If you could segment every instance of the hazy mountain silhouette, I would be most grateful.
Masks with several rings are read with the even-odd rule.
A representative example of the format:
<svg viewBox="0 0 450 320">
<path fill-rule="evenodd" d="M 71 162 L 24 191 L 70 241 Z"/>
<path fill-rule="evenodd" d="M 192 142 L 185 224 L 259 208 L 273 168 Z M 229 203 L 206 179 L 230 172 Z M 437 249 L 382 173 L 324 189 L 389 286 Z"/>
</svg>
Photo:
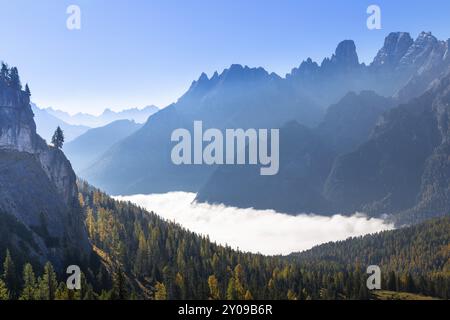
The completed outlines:
<svg viewBox="0 0 450 320">
<path fill-rule="evenodd" d="M 119 120 L 102 127 L 91 129 L 74 140 L 68 143 L 64 147 L 64 151 L 76 172 L 80 172 L 81 170 L 85 169 L 113 145 L 138 130 L 142 125 L 129 120 Z"/>
<path fill-rule="evenodd" d="M 399 213 L 401 223 L 417 222 L 430 217 L 448 213 L 450 206 L 450 193 L 449 189 L 450 175 L 449 120 L 450 108 L 450 73 L 439 81 L 435 81 L 434 87 L 422 96 L 396 108 L 385 114 L 375 130 L 370 140 L 354 151 L 338 158 L 325 185 L 324 194 L 336 210 L 351 212 L 355 210 L 361 210 L 375 215 L 395 212 Z"/>
<path fill-rule="evenodd" d="M 393 99 L 381 97 L 372 92 L 365 91 L 359 94 L 349 93 L 336 104 L 329 107 L 322 123 L 314 129 L 309 129 L 294 123 L 290 123 L 281 129 L 280 138 L 280 172 L 273 176 L 260 176 L 259 168 L 250 166 L 228 166 L 218 167 L 206 184 L 201 188 L 196 198 L 197 202 L 221 203 L 232 206 L 248 208 L 253 207 L 259 209 L 273 209 L 281 212 L 297 214 L 306 212 L 321 213 L 331 212 L 330 204 L 322 195 L 323 185 L 332 167 L 333 162 L 338 154 L 352 150 L 368 139 L 370 133 L 382 113 L 394 105 Z"/>
<path fill-rule="evenodd" d="M 291 213 L 320 212 L 328 210 L 328 205 L 322 195 L 323 184 L 332 165 L 334 156 L 331 146 L 311 129 L 294 122 L 290 122 L 280 129 L 280 169 L 278 174 L 273 176 L 261 176 L 259 166 L 240 165 L 236 166 L 222 166 L 218 167 L 206 184 L 200 189 L 195 201 L 202 202 L 217 203 L 244 208 L 267 209 L 273 209 L 279 212 Z"/>
<path fill-rule="evenodd" d="M 64 133 L 65 139 L 66 142 L 70 142 L 90 129 L 89 127 L 80 125 L 71 125 L 47 112 L 47 111 L 36 106 L 35 104 L 31 103 L 32 110 L 34 114 L 38 134 L 42 137 L 49 143 L 51 142 L 51 139 L 57 127 L 60 126 Z"/>
<path fill-rule="evenodd" d="M 427 91 L 444 75 L 450 64 L 449 41 L 439 41 L 429 33 L 423 32 L 414 40 L 406 33 L 390 33 L 371 65 L 359 64 L 355 43 L 349 40 L 341 42 L 332 56 L 324 60 L 320 65 L 308 59 L 283 79 L 260 68 L 251 68 L 233 65 L 220 74 L 216 73 L 210 78 L 204 73 L 177 102 L 152 116 L 143 128 L 114 146 L 88 169 L 82 172 L 83 177 L 112 193 L 121 194 L 163 192 L 180 190 L 199 192 L 197 200 L 216 202 L 261 208 L 275 208 L 289 212 L 322 210 L 330 213 L 334 211 L 352 213 L 356 210 L 367 210 L 375 214 L 395 212 L 410 208 L 414 204 L 420 188 L 420 179 L 424 161 L 429 157 L 435 145 L 430 142 L 412 150 L 410 162 L 402 167 L 393 155 L 383 159 L 382 154 L 391 151 L 408 156 L 408 142 L 400 139 L 419 139 L 414 129 L 424 137 L 434 137 L 432 122 L 417 127 L 413 118 L 395 127 L 399 134 L 386 140 L 381 150 L 380 142 L 374 139 L 387 118 L 379 116 L 398 104 L 424 95 L 410 107 L 428 95 Z M 282 128 L 282 156 L 279 177 L 257 177 L 254 168 L 231 168 L 208 166 L 174 166 L 170 158 L 171 148 L 170 135 L 175 128 L 191 129 L 195 120 L 202 120 L 205 128 Z M 387 114 L 395 114 L 409 107 L 398 107 Z M 378 123 L 378 131 L 371 136 L 372 129 Z M 323 110 L 330 105 L 325 116 Z M 291 132 L 292 136 L 286 136 L 285 132 Z"/>
<path fill-rule="evenodd" d="M 233 65 L 221 74 L 216 73 L 209 79 L 204 73 L 192 85 L 186 94 L 180 98 L 178 102 L 162 110 L 150 118 L 144 127 L 112 148 L 90 168 L 80 173 L 84 178 L 114 194 L 123 194 L 161 192 L 176 190 L 197 191 L 206 180 L 214 168 L 209 166 L 175 166 L 171 160 L 171 150 L 173 146 L 171 139 L 172 131 L 178 128 L 192 129 L 194 120 L 202 120 L 205 129 L 211 127 L 222 129 L 229 128 L 261 128 L 280 127 L 289 120 L 296 120 L 306 125 L 313 125 L 319 121 L 322 112 L 318 106 L 297 93 L 278 76 L 267 72 L 261 68 L 251 68 L 238 65 Z"/>
<path fill-rule="evenodd" d="M 87 126 L 92 128 L 104 126 L 112 122 L 119 120 L 129 120 L 133 121 L 137 123 L 145 123 L 150 116 L 157 112 L 158 112 L 159 108 L 155 106 L 148 106 L 140 110 L 137 108 L 125 109 L 119 112 L 116 112 L 109 109 L 105 109 L 103 113 L 98 116 L 86 113 L 79 113 L 72 115 L 66 112 L 59 110 L 51 108 L 46 108 L 45 111 L 54 116 L 70 124 L 75 125 L 82 125 Z"/>
</svg>

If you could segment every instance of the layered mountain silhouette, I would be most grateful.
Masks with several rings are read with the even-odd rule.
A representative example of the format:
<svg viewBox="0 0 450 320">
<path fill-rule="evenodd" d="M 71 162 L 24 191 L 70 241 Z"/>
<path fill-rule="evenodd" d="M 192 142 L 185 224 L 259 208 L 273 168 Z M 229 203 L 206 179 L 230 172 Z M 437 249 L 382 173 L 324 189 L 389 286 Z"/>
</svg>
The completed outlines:
<svg viewBox="0 0 450 320">
<path fill-rule="evenodd" d="M 56 117 L 45 110 L 40 108 L 35 104 L 31 103 L 32 110 L 34 114 L 34 118 L 36 125 L 37 129 L 37 133 L 42 137 L 48 142 L 51 142 L 51 139 L 55 131 L 58 126 L 64 131 L 65 142 L 69 142 L 75 139 L 90 129 L 89 127 L 81 125 L 73 125 L 66 122 Z"/>
<path fill-rule="evenodd" d="M 330 106 L 323 120 L 316 128 L 310 129 L 293 122 L 288 124 L 280 130 L 280 172 L 273 176 L 260 176 L 259 168 L 246 165 L 240 166 L 225 166 L 217 168 L 208 181 L 199 191 L 196 201 L 200 202 L 221 203 L 228 205 L 247 208 L 251 207 L 259 209 L 273 209 L 280 212 L 296 214 L 307 212 L 327 214 L 332 211 L 332 203 L 322 196 L 322 192 L 325 181 L 332 167 L 333 162 L 337 155 L 354 149 L 360 144 L 367 140 L 378 119 L 383 113 L 394 105 L 393 99 L 381 97 L 371 91 L 364 91 L 359 94 L 349 93 L 335 105 Z"/>
<path fill-rule="evenodd" d="M 104 126 L 112 122 L 120 120 L 131 120 L 141 124 L 146 122 L 148 118 L 159 110 L 158 107 L 151 105 L 152 106 L 147 106 L 141 109 L 135 108 L 125 109 L 119 112 L 112 111 L 111 109 L 105 109 L 102 114 L 98 115 L 98 116 L 86 113 L 77 113 L 73 115 L 63 111 L 49 107 L 49 108 L 42 109 L 49 114 L 71 125 L 79 125 L 94 128 Z"/>
<path fill-rule="evenodd" d="M 449 135 L 447 130 L 448 112 L 448 72 L 450 65 L 448 58 L 448 43 L 438 41 L 428 33 L 422 33 L 413 44 L 407 34 L 391 34 L 386 40 L 385 47 L 380 51 L 371 67 L 379 70 L 386 69 L 399 76 L 403 71 L 414 75 L 402 89 L 393 94 L 393 98 L 383 98 L 371 92 L 363 92 L 359 95 L 349 93 L 338 103 L 329 107 L 323 122 L 317 127 L 316 132 L 332 149 L 336 157 L 322 190 L 315 193 L 323 197 L 311 206 L 305 201 L 287 208 L 283 207 L 286 190 L 271 193 L 270 201 L 251 195 L 251 191 L 265 188 L 265 183 L 254 174 L 248 183 L 241 180 L 242 172 L 223 174 L 224 168 L 219 168 L 198 194 L 197 201 L 202 201 L 247 207 L 256 207 L 271 208 L 291 213 L 310 212 L 326 214 L 364 212 L 376 216 L 384 214 L 396 214 L 393 218 L 399 224 L 416 222 L 447 213 L 450 208 L 448 192 L 447 162 L 449 156 L 447 142 Z M 291 197 L 301 200 L 304 193 L 304 181 L 299 180 L 289 188 Z M 406 92 L 420 92 L 425 88 L 430 89 L 422 95 L 396 107 L 391 108 L 404 99 Z M 274 184 L 281 186 L 283 179 L 281 175 L 269 178 L 269 185 Z M 412 74 L 413 64 L 422 66 Z M 324 170 L 317 177 L 317 181 L 322 181 Z M 296 168 L 291 173 L 299 173 L 300 169 Z M 299 155 L 295 163 L 302 163 Z M 225 193 L 220 185 L 227 186 Z M 233 189 L 232 196 L 226 193 Z M 299 149 L 288 147 L 288 150 Z"/>
<path fill-rule="evenodd" d="M 143 128 L 114 146 L 98 161 L 90 168 L 80 173 L 82 177 L 113 194 L 124 194 L 162 192 L 177 190 L 196 191 L 204 184 L 214 168 L 210 166 L 177 166 L 172 163 L 171 156 L 172 143 L 171 134 L 175 129 L 184 128 L 192 131 L 194 121 L 202 120 L 205 128 L 212 127 L 221 129 L 230 128 L 261 128 L 280 127 L 288 121 L 296 120 L 305 125 L 312 125 L 318 122 L 321 116 L 321 109 L 308 99 L 300 95 L 282 79 L 274 74 L 270 74 L 261 68 L 251 68 L 238 65 L 233 65 L 221 74 L 216 73 L 209 79 L 204 73 L 175 104 L 167 107 L 151 117 Z"/>
<path fill-rule="evenodd" d="M 193 122 L 201 120 L 205 128 L 281 128 L 291 120 L 311 129 L 321 123 L 321 130 L 314 129 L 314 134 L 321 136 L 334 154 L 351 151 L 353 147 L 364 141 L 380 113 L 394 105 L 393 98 L 398 102 L 407 101 L 424 93 L 430 86 L 429 78 L 439 79 L 448 64 L 448 42 L 438 40 L 429 33 L 423 32 L 414 40 L 406 33 L 392 33 L 388 37 L 372 63 L 368 66 L 359 62 L 355 44 L 350 40 L 341 42 L 332 56 L 324 60 L 320 65 L 308 59 L 284 78 L 269 73 L 261 68 L 252 68 L 234 65 L 220 73 L 216 73 L 210 78 L 204 73 L 176 103 L 162 110 L 150 118 L 144 126 L 132 135 L 112 147 L 89 168 L 80 173 L 87 180 L 113 194 L 126 194 L 163 192 L 179 190 L 196 192 L 207 189 L 205 182 L 211 187 L 213 171 L 225 169 L 211 166 L 173 166 L 170 156 L 173 144 L 170 140 L 172 131 L 181 127 L 192 131 Z M 325 111 L 329 105 L 338 103 L 343 97 L 349 110 L 334 106 L 330 107 L 324 120 Z M 218 201 L 223 200 L 219 187 L 212 198 Z M 206 201 L 211 200 L 211 192 L 206 196 L 201 192 L 198 198 Z M 386 100 L 379 96 L 393 97 Z M 355 92 L 353 96 L 347 96 L 349 92 Z M 367 91 L 372 91 L 372 99 Z M 347 103 L 345 99 L 354 100 Z"/>
<path fill-rule="evenodd" d="M 71 163 L 75 171 L 78 172 L 88 167 L 99 157 L 112 146 L 116 143 L 130 135 L 143 126 L 141 125 L 129 120 L 117 120 L 103 127 L 95 128 L 89 130 L 64 146 L 64 151 Z"/>
</svg>

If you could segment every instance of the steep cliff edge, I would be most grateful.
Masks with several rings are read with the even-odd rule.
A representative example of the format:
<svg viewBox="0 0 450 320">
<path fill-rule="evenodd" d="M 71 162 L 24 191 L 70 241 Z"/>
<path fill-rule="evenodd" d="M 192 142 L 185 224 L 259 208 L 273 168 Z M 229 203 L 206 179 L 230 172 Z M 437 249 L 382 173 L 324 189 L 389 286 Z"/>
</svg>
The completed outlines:
<svg viewBox="0 0 450 320">
<path fill-rule="evenodd" d="M 9 245 L 20 247 L 43 262 L 50 260 L 57 266 L 62 266 L 67 260 L 69 256 L 81 259 L 90 253 L 90 247 L 78 201 L 78 191 L 76 183 L 76 177 L 70 163 L 61 150 L 48 145 L 36 132 L 36 126 L 30 104 L 30 95 L 28 90 L 22 91 L 20 82 L 12 83 L 11 71 L 2 72 L 0 79 L 0 214 L 13 216 L 17 223 L 23 224 L 27 231 L 32 237 L 32 241 L 28 244 L 9 239 Z"/>
</svg>

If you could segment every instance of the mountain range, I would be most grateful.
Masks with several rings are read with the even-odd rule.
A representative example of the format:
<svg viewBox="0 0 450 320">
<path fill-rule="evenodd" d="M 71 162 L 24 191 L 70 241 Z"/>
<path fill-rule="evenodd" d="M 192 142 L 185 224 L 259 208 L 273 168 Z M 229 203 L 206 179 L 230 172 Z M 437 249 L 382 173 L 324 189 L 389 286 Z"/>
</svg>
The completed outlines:
<svg viewBox="0 0 450 320">
<path fill-rule="evenodd" d="M 87 180 L 113 194 L 155 193 L 173 191 L 197 191 L 197 201 L 276 210 L 293 214 L 308 212 L 323 214 L 365 212 L 375 215 L 394 214 L 399 224 L 423 220 L 427 214 L 422 217 L 411 211 L 432 188 L 436 188 L 436 164 L 429 168 L 426 164 L 446 158 L 446 148 L 440 142 L 445 136 L 444 111 L 432 111 L 437 99 L 445 106 L 445 78 L 450 66 L 449 41 L 440 41 L 428 32 L 422 32 L 414 41 L 408 33 L 399 32 L 388 34 L 383 45 L 370 65 L 360 64 L 354 42 L 349 39 L 341 42 L 332 56 L 323 60 L 320 65 L 308 58 L 284 78 L 260 68 L 252 68 L 234 65 L 220 73 L 216 73 L 210 78 L 204 73 L 177 102 L 152 116 L 143 127 L 108 150 L 90 167 L 80 173 Z M 259 177 L 253 167 L 199 166 L 177 166 L 172 163 L 170 157 L 172 131 L 178 128 L 191 129 L 195 120 L 202 120 L 205 128 L 281 128 L 280 147 L 280 173 L 272 177 Z M 442 195 L 432 206 L 437 211 L 431 215 L 443 214 L 449 207 Z M 407 154 L 412 160 L 404 163 L 395 155 L 408 146 L 407 139 L 413 139 L 410 153 L 401 153 L 405 162 Z M 413 110 L 419 110 L 418 103 L 425 111 L 418 119 Z M 446 178 L 442 176 L 440 184 L 445 184 Z M 441 153 L 436 155 L 438 146 Z"/>
<path fill-rule="evenodd" d="M 158 107 L 151 105 L 152 106 L 147 106 L 141 109 L 135 108 L 126 109 L 116 112 L 109 109 L 105 109 L 102 114 L 98 115 L 98 116 L 86 113 L 77 113 L 73 115 L 63 111 L 49 107 L 44 109 L 44 111 L 65 122 L 72 125 L 79 125 L 94 128 L 104 126 L 112 122 L 119 120 L 131 120 L 137 123 L 145 123 L 149 117 L 158 111 Z"/>
<path fill-rule="evenodd" d="M 448 42 L 439 42 L 428 33 L 422 33 L 414 43 L 404 34 L 391 34 L 370 67 L 376 70 L 388 70 L 394 74 L 406 72 L 413 75 L 404 86 L 389 98 L 384 98 L 368 92 L 362 92 L 358 95 L 350 93 L 337 103 L 330 106 L 322 123 L 315 129 L 315 133 L 326 142 L 334 153 L 331 167 L 325 167 L 318 173 L 313 175 L 315 183 L 298 176 L 302 169 L 284 164 L 288 173 L 264 179 L 255 175 L 242 181 L 243 172 L 237 169 L 218 168 L 208 182 L 198 193 L 197 201 L 219 203 L 238 206 L 276 209 L 295 214 L 306 212 L 326 214 L 363 212 L 375 216 L 388 215 L 398 224 L 417 223 L 431 217 L 446 214 L 450 208 L 448 189 L 447 165 L 448 151 L 447 142 L 449 135 L 447 129 L 449 96 L 450 60 L 448 54 Z M 291 162 L 299 165 L 307 159 L 312 167 L 325 157 L 316 158 L 311 150 L 305 150 Z M 315 189 L 315 197 L 303 198 L 305 185 Z M 255 190 L 266 190 L 266 186 L 271 186 L 272 192 L 260 198 Z M 292 153 L 302 150 L 294 145 L 284 147 Z M 295 199 L 295 204 L 287 206 L 286 198 Z M 310 174 L 315 170 L 311 168 L 305 171 Z M 423 95 L 414 96 L 424 90 Z M 298 135 L 298 139 L 308 139 Z M 290 190 L 290 197 L 285 195 Z"/>
<path fill-rule="evenodd" d="M 34 114 L 34 117 L 38 134 L 50 143 L 53 135 L 55 131 L 58 126 L 63 130 L 66 142 L 70 142 L 90 129 L 89 127 L 81 125 L 73 125 L 66 122 L 60 119 L 40 108 L 35 104 L 31 102 L 31 107 Z"/>
<path fill-rule="evenodd" d="M 286 86 L 284 80 L 274 74 L 270 74 L 261 68 L 251 68 L 233 64 L 229 69 L 224 70 L 221 74 L 215 73 L 210 79 L 203 73 L 198 80 L 193 82 L 189 90 L 174 104 L 163 109 L 151 117 L 141 129 L 112 147 L 92 166 L 79 174 L 84 178 L 113 194 L 122 194 L 164 192 L 176 190 L 196 191 L 204 183 L 215 167 L 204 166 L 175 166 L 171 160 L 171 133 L 178 128 L 185 128 L 191 131 L 195 120 L 202 120 L 205 127 L 226 128 L 265 128 L 273 126 L 282 126 L 286 121 L 295 120 L 307 125 L 313 125 L 319 121 L 322 112 L 320 108 L 308 99 L 300 95 L 290 86 Z"/>
<path fill-rule="evenodd" d="M 207 237 L 196 234 L 130 203 L 117 201 L 85 182 L 78 180 L 62 149 L 49 145 L 37 133 L 28 86 L 22 91 L 17 69 L 4 67 L 0 75 L 0 255 L 1 261 L 0 299 L 82 300 L 167 299 L 293 299 L 375 299 L 379 294 L 367 292 L 364 268 L 367 264 L 379 265 L 383 273 L 382 286 L 392 294 L 399 295 L 405 292 L 448 299 L 450 295 L 449 268 L 449 216 L 435 219 L 411 227 L 319 246 L 303 253 L 295 253 L 288 257 L 271 257 L 243 252 L 213 243 Z M 398 216 L 422 219 L 443 213 L 448 204 L 449 121 L 450 75 L 437 78 L 425 93 L 397 107 L 397 98 L 386 98 L 372 91 L 348 92 L 323 114 L 317 103 L 299 93 L 283 79 L 262 70 L 234 66 L 220 74 L 194 82 L 190 91 L 175 104 L 151 117 L 143 127 L 129 121 L 120 121 L 91 131 L 79 139 L 78 152 L 90 153 L 85 143 L 101 148 L 104 141 L 113 145 L 104 154 L 113 157 L 129 142 L 129 153 L 119 158 L 124 168 L 117 166 L 109 173 L 115 178 L 121 175 L 140 154 L 155 159 L 149 163 L 161 171 L 162 180 L 149 180 L 149 175 L 159 178 L 153 167 L 148 173 L 141 171 L 143 179 L 137 184 L 134 171 L 130 179 L 123 178 L 125 189 L 141 188 L 150 183 L 196 187 L 204 179 L 220 192 L 225 188 L 236 187 L 249 172 L 245 167 L 240 181 L 233 170 L 229 173 L 230 185 L 217 184 L 214 177 L 223 168 L 212 168 L 209 176 L 202 171 L 176 172 L 160 163 L 166 142 L 159 140 L 175 126 L 187 125 L 204 111 L 206 124 L 225 128 L 231 125 L 280 126 L 282 149 L 281 185 L 276 180 L 267 182 L 269 192 L 261 194 L 269 200 L 262 206 L 271 206 L 271 198 L 284 197 L 287 208 L 315 206 L 321 202 L 357 208 L 369 202 L 376 213 L 378 196 L 392 195 L 383 205 L 402 209 L 410 205 L 413 192 L 419 186 L 418 205 L 412 210 L 403 210 Z M 82 290 L 68 291 L 66 283 L 66 266 L 76 264 L 82 269 Z M 194 173 L 199 173 L 199 178 L 188 184 Z M 375 183 L 372 188 L 358 178 Z M 109 166 L 116 159 L 110 158 L 105 164 Z M 299 190 L 300 197 L 292 197 Z M 412 177 L 406 174 L 414 169 Z M 175 178 L 181 172 L 181 181 Z"/>
</svg>

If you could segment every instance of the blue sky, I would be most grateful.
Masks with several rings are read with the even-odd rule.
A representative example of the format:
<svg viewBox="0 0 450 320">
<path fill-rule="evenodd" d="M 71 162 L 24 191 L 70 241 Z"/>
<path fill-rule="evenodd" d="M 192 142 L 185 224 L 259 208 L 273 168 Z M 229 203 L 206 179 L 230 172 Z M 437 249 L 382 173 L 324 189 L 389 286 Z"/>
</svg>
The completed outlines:
<svg viewBox="0 0 450 320">
<path fill-rule="evenodd" d="M 333 52 L 338 42 L 345 39 L 355 39 L 361 61 L 369 62 L 383 43 L 384 38 L 390 31 L 409 31 L 415 38 L 420 31 L 431 31 L 440 39 L 450 38 L 450 23 L 448 19 L 450 0 L 411 1 L 397 0 L 220 0 L 0 0 L 0 59 L 19 67 L 23 82 L 29 82 L 33 93 L 33 100 L 42 106 L 53 106 L 73 113 L 82 112 L 99 113 L 105 108 L 119 110 L 128 107 L 143 107 L 152 103 L 163 107 L 177 99 L 203 71 L 210 75 L 216 70 L 220 71 L 234 63 L 263 67 L 283 76 L 308 56 L 319 61 Z M 366 26 L 366 8 L 372 4 L 380 5 L 382 12 L 382 30 L 368 30 Z M 82 30 L 71 31 L 66 28 L 66 8 L 73 3 L 81 7 Z"/>
</svg>

